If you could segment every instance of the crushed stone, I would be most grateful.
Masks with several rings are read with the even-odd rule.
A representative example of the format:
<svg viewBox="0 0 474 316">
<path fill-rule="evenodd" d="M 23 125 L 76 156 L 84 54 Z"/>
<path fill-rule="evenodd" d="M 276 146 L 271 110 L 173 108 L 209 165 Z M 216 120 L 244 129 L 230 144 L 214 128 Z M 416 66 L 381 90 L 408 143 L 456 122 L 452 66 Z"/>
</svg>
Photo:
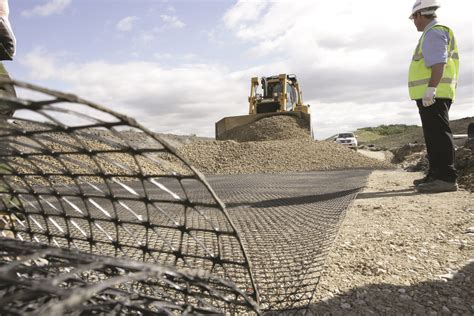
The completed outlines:
<svg viewBox="0 0 474 316">
<path fill-rule="evenodd" d="M 267 117 L 251 123 L 236 127 L 222 134 L 221 139 L 224 140 L 234 140 L 238 142 L 259 141 L 279 140 L 290 139 L 310 139 L 310 128 L 304 120 L 293 116 L 279 115 L 275 116 Z"/>
<path fill-rule="evenodd" d="M 198 141 L 187 144 L 178 149 L 179 153 L 189 160 L 191 164 L 206 174 L 233 174 L 272 173 L 363 168 L 368 169 L 384 169 L 393 167 L 390 163 L 367 157 L 341 145 L 333 142 L 312 140 L 306 128 L 295 118 L 288 116 L 274 116 L 231 130 L 236 133 L 234 138 L 238 140 L 210 141 Z M 258 141 L 247 141 L 252 138 Z"/>
<path fill-rule="evenodd" d="M 363 168 L 368 169 L 384 169 L 393 167 L 390 163 L 367 157 L 343 146 L 329 141 L 314 141 L 310 136 L 307 127 L 300 118 L 282 115 L 265 118 L 250 124 L 232 130 L 235 140 L 216 141 L 212 139 L 192 138 L 188 141 L 173 142 L 173 135 L 166 135 L 166 141 L 178 146 L 177 151 L 196 168 L 205 174 L 232 174 L 273 173 Z M 139 157 L 136 161 L 130 153 L 99 154 L 96 160 L 86 154 L 70 156 L 66 154 L 61 156 L 67 161 L 62 165 L 54 158 L 46 155 L 39 157 L 41 167 L 44 171 L 59 172 L 67 168 L 73 173 L 86 174 L 103 172 L 107 174 L 132 174 L 138 172 L 139 167 L 146 175 L 160 175 L 172 170 L 178 173 L 186 174 L 190 172 L 178 158 L 167 153 L 155 154 L 151 157 Z M 108 150 L 127 147 L 126 143 L 131 143 L 140 148 L 157 145 L 155 141 L 143 133 L 121 132 L 121 139 L 115 134 L 105 131 L 94 131 L 90 130 L 78 136 L 87 150 Z M 75 148 L 76 140 L 64 133 L 56 133 L 42 143 L 47 151 L 64 152 Z M 19 164 L 21 171 L 38 170 L 26 160 Z M 58 176 L 51 180 L 56 183 L 71 182 L 64 177 Z M 41 128 L 37 126 L 21 126 L 25 129 Z M 29 151 L 29 148 L 22 148 L 21 151 Z M 32 178 L 32 182 L 42 182 L 37 180 Z M 23 158 L 13 158 L 19 161 Z M 257 141 L 248 141 L 253 138 Z"/>
<path fill-rule="evenodd" d="M 465 233 L 472 227 L 473 210 L 471 193 L 464 190 L 435 194 L 420 194 L 406 191 L 414 179 L 419 178 L 422 174 L 400 170 L 377 170 L 370 175 L 366 186 L 348 210 L 332 252 L 328 256 L 316 293 L 316 298 L 309 315 L 440 315 L 444 305 L 453 315 L 473 315 L 474 271 L 474 238 Z M 351 310 L 344 309 L 342 303 L 350 303 Z"/>
</svg>

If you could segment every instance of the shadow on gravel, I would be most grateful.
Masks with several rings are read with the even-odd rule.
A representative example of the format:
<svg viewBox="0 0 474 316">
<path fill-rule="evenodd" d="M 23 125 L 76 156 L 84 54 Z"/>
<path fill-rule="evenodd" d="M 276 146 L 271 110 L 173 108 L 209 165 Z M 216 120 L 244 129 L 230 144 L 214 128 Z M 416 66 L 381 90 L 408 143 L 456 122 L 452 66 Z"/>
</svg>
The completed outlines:
<svg viewBox="0 0 474 316">
<path fill-rule="evenodd" d="M 465 266 L 449 279 L 441 279 L 437 281 L 422 282 L 411 286 L 401 286 L 389 284 L 371 284 L 366 286 L 355 288 L 320 302 L 311 305 L 309 311 L 294 311 L 278 312 L 278 315 L 414 315 L 449 315 L 453 314 L 464 315 L 474 315 L 474 262 Z"/>
<path fill-rule="evenodd" d="M 329 193 L 313 195 L 309 195 L 289 197 L 283 197 L 279 198 L 247 203 L 226 203 L 226 207 L 230 208 L 242 206 L 248 206 L 252 208 L 269 208 L 285 206 L 289 206 L 309 204 L 317 203 L 340 198 L 348 195 L 355 194 L 363 188 L 358 188 Z"/>
<path fill-rule="evenodd" d="M 386 197 L 407 196 L 413 196 L 422 194 L 414 190 L 414 188 L 407 188 L 409 189 L 396 190 L 392 191 L 380 192 L 369 192 L 359 193 L 356 198 L 357 199 L 367 199 L 376 198 Z"/>
</svg>

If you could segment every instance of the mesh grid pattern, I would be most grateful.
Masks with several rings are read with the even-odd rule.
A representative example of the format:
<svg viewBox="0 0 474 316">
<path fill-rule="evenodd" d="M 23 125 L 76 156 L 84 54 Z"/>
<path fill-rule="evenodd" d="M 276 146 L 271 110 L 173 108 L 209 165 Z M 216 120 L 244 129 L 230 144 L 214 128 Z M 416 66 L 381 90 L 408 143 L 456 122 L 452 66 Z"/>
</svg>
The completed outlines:
<svg viewBox="0 0 474 316">
<path fill-rule="evenodd" d="M 112 256 L 119 256 L 181 267 L 198 268 L 233 282 L 250 291 L 253 298 L 257 296 L 246 254 L 234 225 L 230 220 L 225 208 L 202 175 L 177 154 L 172 146 L 131 119 L 75 96 L 20 82 L 13 81 L 15 87 L 32 96 L 27 99 L 1 97 L 0 101 L 16 111 L 15 118 L 1 117 L 0 144 L 0 206 L 2 234 L 12 233 L 16 239 L 33 241 Z"/>
<path fill-rule="evenodd" d="M 1 101 L 16 109 L 15 119 L 4 117 L 0 129 L 0 231 L 3 236 L 114 257 L 120 257 L 179 268 L 196 269 L 210 273 L 217 278 L 232 282 L 264 310 L 278 310 L 306 307 L 312 300 L 327 255 L 349 204 L 366 182 L 370 170 L 347 170 L 343 171 L 225 176 L 208 176 L 207 180 L 181 157 L 172 146 L 131 119 L 74 96 L 14 81 L 16 87 L 40 93 L 40 98 L 23 99 L 0 97 Z"/>
<path fill-rule="evenodd" d="M 94 255 L 46 246 L 35 243 L 4 239 L 0 238 L 0 296 L 2 300 L 0 307 L 0 315 L 89 315 L 93 314 L 122 315 L 165 315 L 188 314 L 234 314 L 241 310 L 261 313 L 253 301 L 232 283 L 198 271 L 179 271 L 174 268 Z"/>
<path fill-rule="evenodd" d="M 260 297 L 262 309 L 278 311 L 293 308 L 304 308 L 312 300 L 324 266 L 324 261 L 333 243 L 347 208 L 367 180 L 370 170 L 342 170 L 340 171 L 253 175 L 223 176 L 207 176 L 208 180 L 219 196 L 225 203 L 230 216 L 237 227 L 245 247 L 248 251 Z"/>
</svg>

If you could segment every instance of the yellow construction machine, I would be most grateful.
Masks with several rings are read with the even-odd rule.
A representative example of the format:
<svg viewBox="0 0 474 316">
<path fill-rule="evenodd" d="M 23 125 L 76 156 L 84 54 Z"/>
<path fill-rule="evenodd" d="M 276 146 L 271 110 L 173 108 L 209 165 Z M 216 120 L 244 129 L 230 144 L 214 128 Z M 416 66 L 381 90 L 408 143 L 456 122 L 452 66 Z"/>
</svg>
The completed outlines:
<svg viewBox="0 0 474 316">
<path fill-rule="evenodd" d="M 234 128 L 254 122 L 266 117 L 278 115 L 288 115 L 297 117 L 303 120 L 308 128 L 309 134 L 311 132 L 310 105 L 303 105 L 302 95 L 299 84 L 295 75 L 291 74 L 281 74 L 273 76 L 259 78 L 254 76 L 251 80 L 251 86 L 249 100 L 249 114 L 240 116 L 226 117 L 215 123 L 216 135 L 217 140 L 223 139 L 223 135 L 228 131 Z M 261 84 L 261 91 L 264 93 L 258 93 L 259 81 Z"/>
</svg>

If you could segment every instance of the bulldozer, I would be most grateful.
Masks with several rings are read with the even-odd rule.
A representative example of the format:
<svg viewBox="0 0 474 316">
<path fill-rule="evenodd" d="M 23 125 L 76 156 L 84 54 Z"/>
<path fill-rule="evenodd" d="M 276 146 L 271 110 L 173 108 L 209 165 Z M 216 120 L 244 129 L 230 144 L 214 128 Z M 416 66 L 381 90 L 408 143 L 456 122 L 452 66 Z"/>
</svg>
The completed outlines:
<svg viewBox="0 0 474 316">
<path fill-rule="evenodd" d="M 308 128 L 308 132 L 312 134 L 311 129 L 310 105 L 304 105 L 300 88 L 295 74 L 281 74 L 272 76 L 259 78 L 255 77 L 251 78 L 250 96 L 248 97 L 249 105 L 249 115 L 226 117 L 215 123 L 215 136 L 217 140 L 222 140 L 225 133 L 233 128 L 252 123 L 266 117 L 278 115 L 287 115 L 294 116 L 303 120 L 304 126 Z M 259 84 L 261 84 L 261 91 L 264 93 L 258 93 Z"/>
</svg>

